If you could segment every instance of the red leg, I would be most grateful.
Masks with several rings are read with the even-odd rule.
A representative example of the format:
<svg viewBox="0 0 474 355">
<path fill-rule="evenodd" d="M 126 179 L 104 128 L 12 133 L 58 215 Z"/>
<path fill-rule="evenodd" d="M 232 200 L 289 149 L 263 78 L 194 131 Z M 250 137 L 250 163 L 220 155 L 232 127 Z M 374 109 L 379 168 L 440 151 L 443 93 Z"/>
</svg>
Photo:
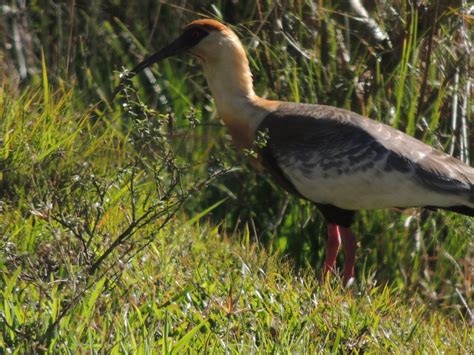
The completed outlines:
<svg viewBox="0 0 474 355">
<path fill-rule="evenodd" d="M 344 268 L 344 285 L 348 284 L 354 276 L 354 271 L 356 252 L 357 247 L 356 240 L 355 236 L 349 228 L 338 226 L 338 229 L 341 237 L 344 250 L 345 263 Z"/>
<path fill-rule="evenodd" d="M 341 242 L 341 239 L 338 227 L 336 224 L 328 224 L 328 237 L 326 245 L 326 257 L 324 265 L 323 275 L 324 279 L 329 271 L 334 271 L 335 269 L 336 260 Z"/>
</svg>

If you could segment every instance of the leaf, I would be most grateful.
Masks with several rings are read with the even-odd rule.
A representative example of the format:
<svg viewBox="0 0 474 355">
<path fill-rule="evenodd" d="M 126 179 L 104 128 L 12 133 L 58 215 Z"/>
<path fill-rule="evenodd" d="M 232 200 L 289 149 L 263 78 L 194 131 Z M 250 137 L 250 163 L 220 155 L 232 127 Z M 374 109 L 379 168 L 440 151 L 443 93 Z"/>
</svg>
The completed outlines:
<svg viewBox="0 0 474 355">
<path fill-rule="evenodd" d="M 202 322 L 193 328 L 179 340 L 173 348 L 171 352 L 172 354 L 176 354 L 181 352 L 181 350 L 191 342 L 191 340 L 195 334 L 199 331 L 201 327 L 208 323 L 208 320 L 203 320 Z"/>
<path fill-rule="evenodd" d="M 43 48 L 41 51 L 42 67 L 42 77 L 43 89 L 43 93 L 44 103 L 46 107 L 49 103 L 49 86 L 47 70 L 44 52 Z"/>
<path fill-rule="evenodd" d="M 214 204 L 198 214 L 189 220 L 187 224 L 192 225 L 198 222 L 200 219 L 208 214 L 218 207 L 228 199 L 228 197 L 227 197 L 223 199 Z"/>
</svg>

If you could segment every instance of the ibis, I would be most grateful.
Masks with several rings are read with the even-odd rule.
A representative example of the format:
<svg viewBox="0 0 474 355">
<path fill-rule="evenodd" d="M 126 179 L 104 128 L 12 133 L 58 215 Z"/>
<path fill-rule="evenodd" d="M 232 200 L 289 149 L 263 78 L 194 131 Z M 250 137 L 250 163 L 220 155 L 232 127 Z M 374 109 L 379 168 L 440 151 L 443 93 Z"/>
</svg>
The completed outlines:
<svg viewBox="0 0 474 355">
<path fill-rule="evenodd" d="M 241 149 L 254 149 L 258 155 L 258 161 L 282 188 L 292 194 L 314 203 L 327 221 L 327 241 L 323 275 L 335 270 L 336 258 L 342 243 L 345 261 L 343 273 L 344 284 L 353 280 L 356 255 L 356 238 L 351 229 L 356 211 L 366 209 L 424 207 L 431 209 L 444 209 L 474 217 L 474 169 L 451 156 L 433 148 L 414 138 L 392 127 L 344 109 L 329 106 L 266 100 L 255 94 L 248 58 L 240 40 L 230 28 L 213 19 L 200 19 L 189 23 L 178 38 L 137 65 L 131 72 L 132 76 L 154 63 L 174 55 L 189 53 L 200 61 L 220 117 L 229 131 L 235 146 Z M 263 144 L 256 144 L 257 136 L 265 136 Z"/>
</svg>

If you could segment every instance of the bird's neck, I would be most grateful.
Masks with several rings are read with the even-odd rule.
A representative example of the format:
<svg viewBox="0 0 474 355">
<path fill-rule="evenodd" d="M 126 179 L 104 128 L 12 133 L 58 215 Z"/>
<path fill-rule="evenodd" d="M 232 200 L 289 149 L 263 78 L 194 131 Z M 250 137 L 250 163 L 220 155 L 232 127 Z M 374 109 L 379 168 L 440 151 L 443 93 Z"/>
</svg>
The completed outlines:
<svg viewBox="0 0 474 355">
<path fill-rule="evenodd" d="M 255 133 L 259 125 L 266 115 L 273 111 L 273 105 L 257 96 L 254 91 L 252 77 L 247 57 L 243 48 L 236 48 L 234 53 L 230 53 L 221 60 L 218 58 L 203 63 L 204 72 L 216 104 L 219 115 L 229 129 L 235 143 L 239 148 L 248 148 L 253 144 Z"/>
<path fill-rule="evenodd" d="M 256 97 L 253 86 L 252 76 L 245 53 L 241 53 L 238 48 L 233 49 L 226 55 L 221 55 L 208 59 L 203 63 L 204 71 L 208 84 L 213 96 L 220 115 L 223 116 L 240 112 L 250 106 L 252 106 L 253 99 Z"/>
</svg>

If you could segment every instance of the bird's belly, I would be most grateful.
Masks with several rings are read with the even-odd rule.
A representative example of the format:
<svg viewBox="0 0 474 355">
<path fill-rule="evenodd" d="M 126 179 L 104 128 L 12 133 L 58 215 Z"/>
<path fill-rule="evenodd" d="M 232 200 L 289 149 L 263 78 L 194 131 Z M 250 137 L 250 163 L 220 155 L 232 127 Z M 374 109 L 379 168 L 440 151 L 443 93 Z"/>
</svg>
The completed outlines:
<svg viewBox="0 0 474 355">
<path fill-rule="evenodd" d="M 446 206 L 446 196 L 426 190 L 410 175 L 396 172 L 387 172 L 381 167 L 376 166 L 365 171 L 351 171 L 345 172 L 335 169 L 322 169 L 315 166 L 311 170 L 294 164 L 293 166 L 283 166 L 283 170 L 298 191 L 306 198 L 314 202 L 324 204 L 331 204 L 340 208 L 352 210 L 397 207 L 432 206 Z"/>
</svg>

